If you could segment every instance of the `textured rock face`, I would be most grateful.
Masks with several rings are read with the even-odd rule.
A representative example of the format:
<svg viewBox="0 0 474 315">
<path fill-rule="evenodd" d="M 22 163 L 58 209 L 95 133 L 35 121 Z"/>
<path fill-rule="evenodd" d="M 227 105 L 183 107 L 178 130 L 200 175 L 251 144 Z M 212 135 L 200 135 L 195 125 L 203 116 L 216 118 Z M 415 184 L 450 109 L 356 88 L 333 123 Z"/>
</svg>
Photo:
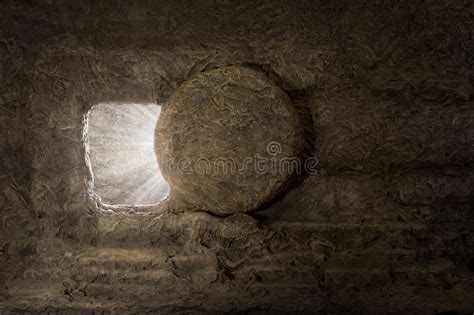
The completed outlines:
<svg viewBox="0 0 474 315">
<path fill-rule="evenodd" d="M 275 194 L 283 183 L 297 167 L 289 160 L 298 158 L 299 147 L 302 142 L 298 116 L 288 96 L 262 73 L 243 67 L 226 67 L 206 72 L 200 73 L 180 86 L 165 105 L 156 128 L 155 147 L 160 167 L 170 185 L 172 197 L 181 199 L 198 208 L 220 214 L 228 214 L 248 211 L 256 208 Z"/>
<path fill-rule="evenodd" d="M 383 1 L 358 0 L 348 1 L 305 0 L 299 1 L 142 1 L 0 1 L 0 313 L 118 314 L 251 314 L 448 313 L 471 314 L 474 309 L 474 193 L 474 130 L 472 0 Z M 219 217 L 190 209 L 178 196 L 148 210 L 107 208 L 90 196 L 91 178 L 84 154 L 84 117 L 93 104 L 105 102 L 165 104 L 178 87 L 201 73 L 231 65 L 254 66 L 279 77 L 278 85 L 289 96 L 300 117 L 306 137 L 304 155 L 319 159 L 318 173 L 296 178 L 284 193 L 251 215 L 242 213 Z"/>
</svg>

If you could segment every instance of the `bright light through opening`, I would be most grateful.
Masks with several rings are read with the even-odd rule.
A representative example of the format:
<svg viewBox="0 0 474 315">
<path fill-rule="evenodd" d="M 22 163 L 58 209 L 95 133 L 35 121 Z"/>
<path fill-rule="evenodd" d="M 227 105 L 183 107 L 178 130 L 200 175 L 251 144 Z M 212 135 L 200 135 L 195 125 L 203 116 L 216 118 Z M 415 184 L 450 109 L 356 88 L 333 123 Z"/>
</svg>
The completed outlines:
<svg viewBox="0 0 474 315">
<path fill-rule="evenodd" d="M 157 161 L 154 149 L 154 129 L 162 108 L 155 104 L 128 104 L 100 103 L 91 109 L 88 116 L 88 129 L 90 160 L 94 183 L 94 191 L 101 199 L 103 203 L 113 205 L 135 205 L 156 204 L 170 193 L 168 184 L 161 174 Z"/>
</svg>

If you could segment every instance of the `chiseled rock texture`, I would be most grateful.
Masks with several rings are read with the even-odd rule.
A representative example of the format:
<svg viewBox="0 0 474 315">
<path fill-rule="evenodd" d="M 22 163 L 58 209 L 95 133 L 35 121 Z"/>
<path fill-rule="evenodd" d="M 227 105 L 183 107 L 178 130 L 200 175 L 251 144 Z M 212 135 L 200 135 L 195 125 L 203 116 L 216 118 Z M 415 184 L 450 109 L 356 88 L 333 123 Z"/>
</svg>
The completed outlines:
<svg viewBox="0 0 474 315">
<path fill-rule="evenodd" d="M 233 66 L 202 72 L 182 84 L 164 105 L 155 130 L 155 149 L 160 169 L 171 187 L 170 199 L 180 199 L 189 203 L 192 208 L 210 211 L 217 214 L 230 214 L 250 211 L 256 209 L 263 203 L 273 198 L 290 175 L 298 171 L 296 163 L 300 157 L 303 136 L 297 112 L 289 97 L 264 74 L 248 68 Z"/>
<path fill-rule="evenodd" d="M 445 312 L 468 313 L 474 312 L 474 253 L 473 166 L 474 146 L 472 0 L 422 1 L 206 1 L 6 1 L 0 2 L 0 310 L 1 314 L 34 313 L 88 314 L 101 313 L 270 313 L 406 313 L 433 314 Z M 91 106 L 101 102 L 166 103 L 177 89 L 191 78 L 230 66 L 250 68 L 265 76 L 289 97 L 301 123 L 303 157 L 319 160 L 317 173 L 293 176 L 279 193 L 252 212 L 215 217 L 207 208 L 190 211 L 189 202 L 177 196 L 149 209 L 106 207 L 92 194 L 92 181 L 84 144 L 84 119 Z"/>
</svg>

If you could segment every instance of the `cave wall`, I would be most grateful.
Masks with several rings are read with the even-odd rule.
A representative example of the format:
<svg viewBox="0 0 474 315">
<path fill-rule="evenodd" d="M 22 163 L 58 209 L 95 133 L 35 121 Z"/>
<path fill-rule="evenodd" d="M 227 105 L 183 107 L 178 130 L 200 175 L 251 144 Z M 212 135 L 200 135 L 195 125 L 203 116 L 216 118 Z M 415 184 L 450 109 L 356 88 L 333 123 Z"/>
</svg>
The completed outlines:
<svg viewBox="0 0 474 315">
<path fill-rule="evenodd" d="M 31 200 L 29 192 L 29 185 L 31 178 L 31 159 L 26 147 L 26 141 L 28 115 L 26 110 L 28 98 L 28 92 L 27 79 L 24 71 L 28 63 L 32 61 L 32 56 L 25 49 L 18 37 L 12 36 L 8 19 L 3 18 L 6 12 L 2 12 L 2 25 L 0 29 L 0 57 L 2 61 L 0 65 L 0 75 L 1 79 L 0 92 L 0 150 L 1 154 L 0 167 L 0 217 L 1 221 L 0 234 L 0 281 L 0 299 L 5 298 L 5 283 L 28 265 L 25 258 L 35 252 L 35 242 L 31 240 L 35 236 L 36 225 L 33 219 L 34 214 L 31 205 Z"/>
<path fill-rule="evenodd" d="M 204 1 L 194 4 L 177 1 L 98 2 L 68 1 L 54 3 L 38 1 L 6 1 L 1 4 L 2 19 L 0 55 L 3 59 L 0 109 L 1 191 L 0 270 L 2 306 L 10 312 L 64 309 L 87 311 L 130 308 L 131 301 L 139 301 L 134 310 L 153 309 L 165 312 L 208 311 L 286 311 L 379 312 L 388 306 L 395 311 L 439 312 L 452 310 L 468 312 L 474 309 L 469 293 L 473 288 L 472 260 L 474 256 L 473 192 L 474 116 L 472 97 L 472 4 L 468 1 L 412 1 L 408 2 L 346 1 L 248 2 Z M 91 106 L 102 101 L 164 103 L 174 90 L 194 73 L 229 65 L 247 66 L 265 73 L 289 94 L 305 125 L 306 153 L 319 161 L 317 174 L 296 177 L 285 192 L 252 214 L 219 218 L 206 213 L 188 212 L 181 200 L 172 200 L 146 210 L 105 208 L 91 193 L 91 176 L 87 164 L 83 130 L 84 116 Z"/>
</svg>

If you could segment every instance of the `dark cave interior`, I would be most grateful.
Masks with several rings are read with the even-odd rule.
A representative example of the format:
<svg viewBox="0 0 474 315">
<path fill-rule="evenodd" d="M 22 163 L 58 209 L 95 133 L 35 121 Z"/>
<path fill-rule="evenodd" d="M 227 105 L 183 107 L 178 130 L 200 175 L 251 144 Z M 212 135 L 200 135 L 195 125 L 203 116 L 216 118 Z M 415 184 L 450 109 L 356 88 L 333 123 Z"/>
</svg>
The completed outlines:
<svg viewBox="0 0 474 315">
<path fill-rule="evenodd" d="M 472 314 L 474 310 L 474 105 L 474 3 L 469 0 L 378 1 L 374 0 L 228 1 L 224 0 L 180 1 L 72 1 L 8 0 L 0 2 L 0 220 L 0 314 L 399 314 Z M 248 155 L 257 156 L 286 166 L 278 173 L 246 167 L 245 172 L 190 171 L 182 169 L 203 160 L 230 159 L 240 168 Z M 88 114 L 96 104 L 108 104 L 115 120 L 97 119 L 99 132 L 87 130 Z M 156 104 L 164 106 L 154 130 L 157 112 L 133 114 L 135 120 L 128 123 L 123 104 Z M 281 162 L 294 158 L 306 163 L 302 170 Z M 157 195 L 162 173 L 170 186 Z M 141 144 L 145 142 L 148 152 L 129 157 Z M 108 144 L 110 157 L 104 158 L 103 144 Z M 147 166 L 158 161 L 161 173 Z M 162 159 L 173 162 L 168 169 Z M 111 165 L 120 159 L 114 172 Z"/>
</svg>

